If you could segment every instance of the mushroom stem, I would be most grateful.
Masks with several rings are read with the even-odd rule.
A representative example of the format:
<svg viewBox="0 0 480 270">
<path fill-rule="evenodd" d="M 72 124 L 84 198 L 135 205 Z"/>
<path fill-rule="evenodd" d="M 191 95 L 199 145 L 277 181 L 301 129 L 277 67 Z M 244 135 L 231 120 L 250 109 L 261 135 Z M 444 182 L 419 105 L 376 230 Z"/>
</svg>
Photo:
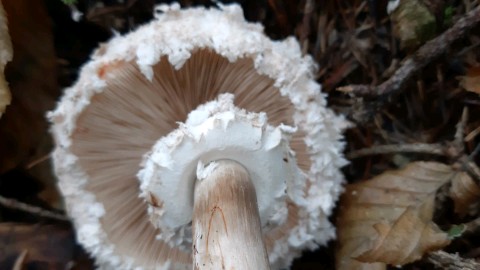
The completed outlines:
<svg viewBox="0 0 480 270">
<path fill-rule="evenodd" d="M 195 269 L 270 269 L 268 258 L 262 235 L 255 188 L 251 181 L 247 170 L 239 163 L 229 160 L 221 160 L 207 166 L 204 178 L 197 180 L 195 187 L 193 220 L 192 224 L 193 230 L 193 264 Z"/>
</svg>

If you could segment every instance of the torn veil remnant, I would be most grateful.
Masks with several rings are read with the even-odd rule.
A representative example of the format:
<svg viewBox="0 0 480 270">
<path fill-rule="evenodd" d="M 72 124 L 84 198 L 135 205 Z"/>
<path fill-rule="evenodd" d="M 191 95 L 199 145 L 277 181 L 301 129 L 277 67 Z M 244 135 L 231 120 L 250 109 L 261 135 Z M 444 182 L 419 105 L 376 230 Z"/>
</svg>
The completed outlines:
<svg viewBox="0 0 480 270">
<path fill-rule="evenodd" d="M 77 83 L 66 91 L 56 110 L 49 115 L 57 145 L 53 157 L 60 188 L 65 196 L 68 211 L 76 226 L 78 239 L 103 267 L 114 269 L 191 269 L 193 262 L 202 269 L 205 254 L 214 258 L 216 246 L 225 235 L 213 233 L 203 226 L 205 219 L 218 219 L 229 236 L 236 233 L 235 226 L 251 225 L 264 238 L 259 243 L 259 252 L 266 251 L 258 260 L 268 259 L 272 269 L 286 268 L 305 249 L 313 249 L 334 237 L 334 229 L 327 219 L 341 190 L 342 176 L 338 169 L 346 163 L 341 154 L 343 147 L 341 132 L 346 126 L 346 121 L 329 110 L 312 73 L 314 65 L 310 57 L 302 57 L 298 43 L 292 38 L 280 42 L 272 41 L 265 36 L 260 25 L 246 22 L 238 5 L 221 6 L 217 9 L 193 8 L 181 10 L 177 4 L 159 7 L 157 19 L 124 37 L 116 37 L 99 48 L 82 70 Z M 237 188 L 246 192 L 248 200 L 238 215 L 248 215 L 233 221 L 226 212 L 229 196 L 210 195 L 216 181 L 223 183 L 235 194 Z M 224 255 L 227 263 L 238 266 L 238 256 Z M 210 196 L 220 196 L 213 202 Z"/>
<path fill-rule="evenodd" d="M 6 106 L 10 104 L 11 100 L 11 95 L 8 86 L 4 76 L 4 72 L 7 62 L 11 61 L 13 56 L 12 46 L 8 32 L 8 28 L 7 17 L 3 8 L 1 1 L 0 2 L 0 118 L 5 110 Z"/>
</svg>

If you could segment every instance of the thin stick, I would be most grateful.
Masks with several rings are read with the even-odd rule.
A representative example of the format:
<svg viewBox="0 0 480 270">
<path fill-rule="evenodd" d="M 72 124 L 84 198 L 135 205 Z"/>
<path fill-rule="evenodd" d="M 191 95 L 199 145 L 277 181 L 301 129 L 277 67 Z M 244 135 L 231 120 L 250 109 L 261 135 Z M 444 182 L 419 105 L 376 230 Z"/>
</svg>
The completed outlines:
<svg viewBox="0 0 480 270">
<path fill-rule="evenodd" d="M 480 264 L 475 261 L 476 260 L 462 258 L 456 254 L 452 254 L 442 251 L 436 251 L 429 254 L 427 258 L 430 262 L 440 269 L 455 270 L 476 270 L 480 269 Z"/>
<path fill-rule="evenodd" d="M 477 217 L 477 218 L 473 220 L 463 224 L 465 227 L 464 235 L 465 234 L 469 234 L 477 232 L 480 228 L 480 217 Z"/>
<path fill-rule="evenodd" d="M 25 260 L 28 254 L 28 250 L 26 249 L 24 249 L 19 255 L 16 260 L 12 268 L 12 270 L 21 270 L 25 268 L 24 266 Z"/>
<path fill-rule="evenodd" d="M 405 144 L 401 145 L 397 144 L 387 145 L 382 145 L 374 146 L 369 148 L 365 148 L 354 151 L 347 154 L 347 158 L 352 159 L 372 155 L 386 154 L 395 153 L 420 153 L 436 155 L 445 155 L 445 147 L 440 144 L 434 144 L 417 143 L 413 144 Z"/>
<path fill-rule="evenodd" d="M 373 155 L 400 153 L 415 153 L 437 155 L 453 158 L 459 162 L 463 169 L 465 171 L 471 175 L 473 180 L 480 186 L 480 169 L 471 158 L 464 154 L 458 156 L 459 151 L 453 141 L 449 144 L 454 148 L 439 144 L 427 144 L 423 143 L 407 144 L 378 145 L 353 151 L 346 154 L 347 159 L 353 159 Z"/>
<path fill-rule="evenodd" d="M 477 183 L 478 186 L 480 186 L 480 168 L 476 165 L 474 161 L 471 160 L 468 156 L 464 155 L 462 155 L 458 160 L 462 166 L 463 169 L 472 176 L 473 180 Z"/>
<path fill-rule="evenodd" d="M 480 22 L 480 6 L 479 6 L 469 12 L 462 18 L 457 21 L 454 25 L 439 36 L 427 42 L 411 56 L 404 61 L 401 66 L 389 79 L 378 86 L 360 85 L 351 85 L 337 88 L 340 91 L 347 92 L 362 96 L 378 96 L 389 95 L 401 91 L 412 76 L 422 69 L 433 60 L 447 51 L 451 44 L 465 36 L 466 33 Z"/>
<path fill-rule="evenodd" d="M 315 7 L 315 3 L 311 0 L 307 0 L 305 1 L 304 12 L 304 17 L 303 15 L 302 23 L 300 29 L 299 38 L 302 49 L 302 52 L 305 56 L 308 52 L 308 37 L 310 33 L 310 21 Z"/>
<path fill-rule="evenodd" d="M 253 269 L 270 269 L 262 234 L 255 189 L 245 168 L 236 162 L 227 160 L 222 160 L 208 166 L 214 166 L 204 180 L 197 180 L 194 197 L 194 211 L 192 224 L 193 230 L 193 259 L 194 269 L 238 269 L 242 270 Z"/>
<path fill-rule="evenodd" d="M 69 217 L 50 211 L 44 209 L 39 207 L 30 205 L 22 202 L 20 202 L 14 199 L 6 198 L 2 196 L 0 196 L 0 205 L 1 205 L 7 208 L 24 211 L 38 216 L 64 221 L 69 221 Z"/>
<path fill-rule="evenodd" d="M 49 153 L 45 155 L 27 164 L 26 169 L 30 169 L 36 166 L 41 163 L 46 161 L 51 157 L 51 153 Z"/>
<path fill-rule="evenodd" d="M 468 121 L 469 114 L 468 109 L 468 107 L 464 107 L 460 121 L 457 123 L 456 127 L 456 131 L 454 136 L 454 140 L 453 142 L 455 146 L 458 150 L 459 152 L 463 152 L 465 147 L 464 146 L 464 130 L 466 125 Z"/>
</svg>

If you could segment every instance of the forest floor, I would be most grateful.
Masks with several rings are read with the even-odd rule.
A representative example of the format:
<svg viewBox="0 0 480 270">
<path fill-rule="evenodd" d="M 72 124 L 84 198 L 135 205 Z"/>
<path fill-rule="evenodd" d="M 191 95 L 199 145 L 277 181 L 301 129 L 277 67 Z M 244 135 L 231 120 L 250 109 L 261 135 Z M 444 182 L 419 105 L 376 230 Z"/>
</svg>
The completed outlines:
<svg viewBox="0 0 480 270">
<path fill-rule="evenodd" d="M 294 35 L 301 45 L 302 50 L 317 62 L 316 78 L 328 96 L 329 106 L 338 113 L 346 115 L 352 124 L 345 134 L 345 155 L 350 162 L 343 170 L 348 184 L 363 183 L 375 177 L 409 165 L 416 166 L 418 161 L 427 161 L 436 166 L 446 165 L 454 173 L 468 178 L 463 190 L 452 191 L 455 181 L 449 178 L 434 190 L 435 200 L 428 223 L 432 222 L 449 235 L 448 243 L 440 245 L 444 253 L 422 249 L 420 259 L 404 264 L 403 269 L 470 269 L 480 266 L 480 171 L 478 167 L 480 160 L 480 5 L 479 0 L 404 0 L 391 13 L 387 12 L 388 0 L 317 1 L 313 0 L 244 0 L 238 1 L 242 6 L 247 20 L 263 24 L 267 35 L 276 41 Z M 0 269 L 93 269 L 93 262 L 76 242 L 72 226 L 62 211 L 63 203 L 57 190 L 49 159 L 52 144 L 45 115 L 47 111 L 52 110 L 63 89 L 75 83 L 79 69 L 98 45 L 118 33 L 126 33 L 151 20 L 154 6 L 162 1 L 146 0 L 102 1 L 80 0 L 69 6 L 58 0 L 1 0 L 10 20 L 9 26 L 15 52 L 13 62 L 8 65 L 5 73 L 14 99 L 0 120 Z M 335 269 L 335 257 L 343 243 L 331 241 L 328 246 L 304 254 L 294 262 L 292 269 Z M 341 228 L 346 219 L 347 194 L 330 220 Z M 216 5 L 211 1 L 181 0 L 181 6 Z M 450 231 L 459 224 L 467 228 L 456 234 Z M 78 11 L 84 15 L 75 22 L 71 16 Z M 412 167 L 419 174 L 427 173 L 424 168 Z M 385 259 L 383 254 L 376 254 L 378 261 Z M 411 234 L 401 234 L 399 238 L 409 238 Z M 401 169 L 396 174 L 405 174 Z"/>
</svg>

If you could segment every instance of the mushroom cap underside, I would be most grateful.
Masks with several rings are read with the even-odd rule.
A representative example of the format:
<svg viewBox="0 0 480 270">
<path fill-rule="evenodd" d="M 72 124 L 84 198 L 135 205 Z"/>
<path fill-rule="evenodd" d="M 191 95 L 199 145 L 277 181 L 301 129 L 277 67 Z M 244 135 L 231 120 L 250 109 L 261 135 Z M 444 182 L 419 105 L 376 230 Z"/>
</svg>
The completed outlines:
<svg viewBox="0 0 480 270">
<path fill-rule="evenodd" d="M 196 109 L 189 113 L 187 120 L 176 129 L 156 142 L 151 151 L 144 156 L 141 170 L 137 176 L 140 181 L 141 196 L 148 203 L 148 211 L 152 224 L 161 231 L 156 237 L 174 247 L 180 247 L 184 250 L 192 250 L 192 222 L 195 186 L 209 175 L 219 160 L 230 160 L 242 165 L 246 170 L 253 185 L 262 229 L 268 234 L 274 228 L 284 224 L 289 214 L 286 205 L 287 200 L 299 207 L 305 207 L 306 176 L 298 167 L 294 153 L 289 146 L 289 139 L 296 129 L 282 124 L 275 127 L 270 125 L 265 112 L 256 113 L 237 108 L 233 103 L 234 95 L 225 93 L 214 100 L 201 105 Z"/>
<path fill-rule="evenodd" d="M 200 105 L 215 99 L 222 93 L 232 93 L 235 97 L 235 106 L 253 112 L 266 114 L 270 125 L 277 126 L 284 124 L 298 127 L 290 141 L 290 147 L 295 153 L 298 165 L 307 177 L 304 193 L 309 205 L 301 207 L 287 200 L 288 216 L 283 224 L 263 233 L 273 268 L 286 267 L 305 248 L 313 248 L 334 237 L 333 229 L 327 218 L 341 189 L 342 177 L 338 169 L 346 163 L 342 157 L 341 131 L 346 125 L 344 120 L 325 108 L 325 99 L 311 73 L 313 65 L 309 57 L 302 57 L 297 43 L 290 39 L 283 42 L 273 42 L 263 35 L 261 27 L 244 21 L 240 8 L 235 5 L 208 10 L 201 8 L 178 10 L 174 4 L 153 22 L 124 37 L 117 37 L 97 50 L 92 59 L 82 70 L 78 82 L 66 91 L 56 110 L 50 114 L 57 146 L 54 155 L 54 164 L 59 180 L 59 185 L 66 200 L 67 209 L 77 228 L 78 239 L 96 258 L 99 265 L 125 269 L 140 267 L 147 269 L 191 268 L 191 253 L 155 239 L 160 231 L 150 224 L 145 201 L 139 197 L 139 182 L 136 176 L 141 167 L 142 158 L 159 139 L 178 127 L 178 122 L 185 122 L 189 113 Z M 166 38 L 178 32 L 175 38 Z M 200 31 L 204 28 L 212 31 Z"/>
</svg>

